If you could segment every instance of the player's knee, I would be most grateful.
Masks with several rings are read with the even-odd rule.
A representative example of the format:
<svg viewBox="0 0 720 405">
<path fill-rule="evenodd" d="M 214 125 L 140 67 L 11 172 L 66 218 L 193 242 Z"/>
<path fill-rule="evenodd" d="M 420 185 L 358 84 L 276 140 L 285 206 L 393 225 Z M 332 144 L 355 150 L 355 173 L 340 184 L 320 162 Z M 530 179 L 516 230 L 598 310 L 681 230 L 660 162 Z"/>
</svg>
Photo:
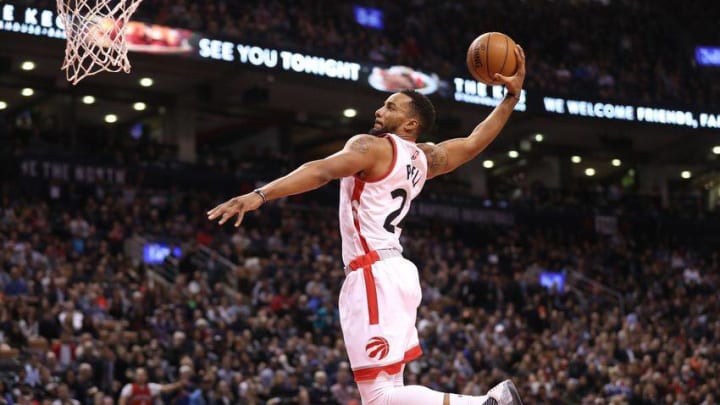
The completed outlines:
<svg viewBox="0 0 720 405">
<path fill-rule="evenodd" d="M 367 385 L 359 384 L 363 405 L 405 405 L 409 404 L 418 405 L 447 405 L 448 398 L 445 393 L 434 391 L 422 386 L 395 386 L 384 382 L 380 384 L 367 383 Z"/>
<path fill-rule="evenodd" d="M 394 388 L 392 381 L 378 378 L 374 381 L 362 382 L 358 382 L 358 387 L 362 400 L 362 405 L 389 405 L 392 395 L 392 391 Z"/>
</svg>

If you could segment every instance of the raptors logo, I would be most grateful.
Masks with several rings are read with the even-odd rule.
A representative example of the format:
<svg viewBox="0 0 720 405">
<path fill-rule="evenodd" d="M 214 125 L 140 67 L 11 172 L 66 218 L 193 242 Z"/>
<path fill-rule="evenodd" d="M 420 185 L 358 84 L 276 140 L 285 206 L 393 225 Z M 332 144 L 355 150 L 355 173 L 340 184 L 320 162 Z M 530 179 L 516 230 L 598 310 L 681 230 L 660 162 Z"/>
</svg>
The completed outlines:
<svg viewBox="0 0 720 405">
<path fill-rule="evenodd" d="M 367 356 L 376 360 L 382 360 L 388 355 L 389 351 L 389 344 L 387 340 L 382 337 L 377 336 L 369 339 L 369 340 L 366 346 L 366 352 Z"/>
</svg>

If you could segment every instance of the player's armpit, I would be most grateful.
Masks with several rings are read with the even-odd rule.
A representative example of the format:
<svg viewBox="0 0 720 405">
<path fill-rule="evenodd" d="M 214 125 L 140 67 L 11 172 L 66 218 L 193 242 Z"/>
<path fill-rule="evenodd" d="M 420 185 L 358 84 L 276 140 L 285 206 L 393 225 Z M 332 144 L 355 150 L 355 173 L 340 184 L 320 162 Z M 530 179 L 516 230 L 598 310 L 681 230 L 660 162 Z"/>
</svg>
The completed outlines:
<svg viewBox="0 0 720 405">
<path fill-rule="evenodd" d="M 444 146 L 431 143 L 422 143 L 417 146 L 425 153 L 427 161 L 428 168 L 427 179 L 446 173 L 447 171 L 447 151 Z"/>
</svg>

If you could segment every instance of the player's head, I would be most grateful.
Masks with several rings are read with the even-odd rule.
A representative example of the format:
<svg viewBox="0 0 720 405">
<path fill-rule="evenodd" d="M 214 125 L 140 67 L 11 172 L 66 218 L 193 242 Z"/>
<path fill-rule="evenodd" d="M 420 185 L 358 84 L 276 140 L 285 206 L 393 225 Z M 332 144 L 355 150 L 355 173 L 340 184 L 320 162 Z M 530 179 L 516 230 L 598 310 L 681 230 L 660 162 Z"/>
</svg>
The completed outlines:
<svg viewBox="0 0 720 405">
<path fill-rule="evenodd" d="M 435 109 L 432 103 L 425 95 L 413 90 L 404 90 L 393 94 L 385 100 L 384 105 L 375 112 L 375 122 L 369 133 L 375 135 L 389 132 L 401 135 L 407 135 L 416 139 L 431 129 L 434 124 L 436 114 Z"/>
</svg>

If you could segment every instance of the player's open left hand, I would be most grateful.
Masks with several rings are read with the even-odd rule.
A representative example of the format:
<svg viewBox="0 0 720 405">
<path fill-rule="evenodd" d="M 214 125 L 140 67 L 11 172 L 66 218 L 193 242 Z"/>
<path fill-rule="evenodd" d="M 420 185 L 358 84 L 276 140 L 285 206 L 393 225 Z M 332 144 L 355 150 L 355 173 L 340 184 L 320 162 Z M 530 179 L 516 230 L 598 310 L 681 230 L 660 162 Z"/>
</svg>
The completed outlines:
<svg viewBox="0 0 720 405">
<path fill-rule="evenodd" d="M 515 53 L 518 66 L 515 74 L 511 76 L 504 76 L 499 74 L 495 74 L 494 79 L 502 83 L 506 88 L 508 92 L 518 97 L 520 96 L 526 72 L 525 65 L 525 55 L 521 45 L 516 45 Z"/>
<path fill-rule="evenodd" d="M 219 224 L 222 225 L 237 214 L 237 216 L 234 226 L 237 227 L 241 224 L 245 213 L 258 209 L 263 203 L 262 197 L 255 193 L 250 193 L 233 198 L 219 205 L 207 212 L 208 219 L 213 221 L 220 217 Z"/>
</svg>

